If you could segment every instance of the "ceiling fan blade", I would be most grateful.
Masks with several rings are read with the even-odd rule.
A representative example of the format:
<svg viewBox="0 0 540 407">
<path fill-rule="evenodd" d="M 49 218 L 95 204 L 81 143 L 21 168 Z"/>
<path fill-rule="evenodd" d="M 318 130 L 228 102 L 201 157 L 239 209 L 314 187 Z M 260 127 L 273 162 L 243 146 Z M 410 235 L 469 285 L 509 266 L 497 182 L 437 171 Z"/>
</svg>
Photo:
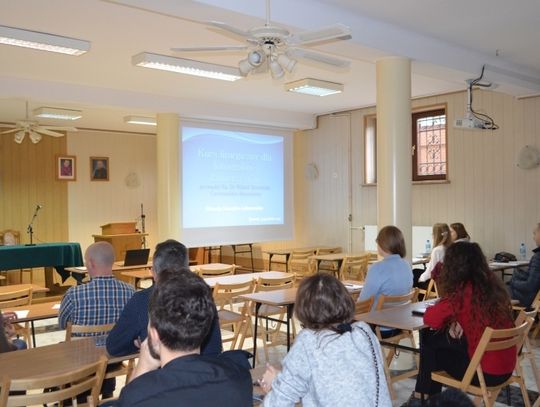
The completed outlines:
<svg viewBox="0 0 540 407">
<path fill-rule="evenodd" d="M 43 126 L 39 126 L 39 128 L 48 130 L 57 131 L 65 131 L 76 132 L 79 130 L 75 127 L 65 126 L 55 126 L 41 125 Z"/>
<path fill-rule="evenodd" d="M 13 128 L 13 129 L 0 132 L 0 134 L 6 134 L 13 133 L 17 132 L 21 130 L 20 128 L 16 127 L 17 128 Z M 8 127 L 13 127 L 11 126 L 10 126 Z"/>
<path fill-rule="evenodd" d="M 247 31 L 238 28 L 230 25 L 226 23 L 215 21 L 207 21 L 209 22 L 205 22 L 205 24 L 211 26 L 224 30 L 241 37 L 245 39 L 247 38 L 251 38 L 251 34 Z"/>
<path fill-rule="evenodd" d="M 34 132 L 50 136 L 55 137 L 63 137 L 66 135 L 64 134 L 49 130 L 45 128 L 39 127 L 37 127 L 33 129 Z"/>
<path fill-rule="evenodd" d="M 292 35 L 290 39 L 287 42 L 292 45 L 303 45 L 332 40 L 345 39 L 351 39 L 351 28 L 339 23 L 315 30 L 305 31 Z"/>
<path fill-rule="evenodd" d="M 171 48 L 171 51 L 178 52 L 201 52 L 208 51 L 212 52 L 217 51 L 241 51 L 249 49 L 247 46 L 238 46 L 215 46 L 199 47 L 195 47 L 181 48 L 183 47 L 175 48 Z"/>
<path fill-rule="evenodd" d="M 315 61 L 321 63 L 337 67 L 344 68 L 350 66 L 350 61 L 320 53 L 303 49 L 296 48 L 288 50 L 288 54 L 294 57 L 298 57 Z"/>
</svg>

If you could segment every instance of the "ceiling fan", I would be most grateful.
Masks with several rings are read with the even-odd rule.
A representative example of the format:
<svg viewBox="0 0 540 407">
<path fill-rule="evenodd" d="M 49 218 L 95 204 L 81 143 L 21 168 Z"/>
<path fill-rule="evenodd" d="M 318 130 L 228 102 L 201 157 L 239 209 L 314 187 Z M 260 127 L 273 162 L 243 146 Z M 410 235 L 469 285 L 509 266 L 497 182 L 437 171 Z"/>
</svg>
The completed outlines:
<svg viewBox="0 0 540 407">
<path fill-rule="evenodd" d="M 351 39 L 351 31 L 349 27 L 339 23 L 318 29 L 291 34 L 286 28 L 272 25 L 270 21 L 270 0 L 266 0 L 266 21 L 264 26 L 254 27 L 246 31 L 223 22 L 209 21 L 204 24 L 226 31 L 244 39 L 249 44 L 242 46 L 216 46 L 206 47 L 172 48 L 171 50 L 177 52 L 204 52 L 245 50 L 249 51 L 246 58 L 241 60 L 238 65 L 241 75 L 246 76 L 251 73 L 266 72 L 270 69 L 273 79 L 280 79 L 286 72 L 291 72 L 297 63 L 296 58 L 302 58 L 315 61 L 324 65 L 335 67 L 349 67 L 349 61 L 299 47 L 318 43 Z"/>
<path fill-rule="evenodd" d="M 46 135 L 54 137 L 62 137 L 66 135 L 58 131 L 77 131 L 76 127 L 52 126 L 41 125 L 36 121 L 29 119 L 29 112 L 28 101 L 26 101 L 26 116 L 24 120 L 18 121 L 15 125 L 9 124 L 2 124 L 1 127 L 11 128 L 12 129 L 0 132 L 0 134 L 6 134 L 15 133 L 14 137 L 14 141 L 21 144 L 27 134 L 34 145 L 35 144 L 42 140 L 42 135 Z"/>
</svg>

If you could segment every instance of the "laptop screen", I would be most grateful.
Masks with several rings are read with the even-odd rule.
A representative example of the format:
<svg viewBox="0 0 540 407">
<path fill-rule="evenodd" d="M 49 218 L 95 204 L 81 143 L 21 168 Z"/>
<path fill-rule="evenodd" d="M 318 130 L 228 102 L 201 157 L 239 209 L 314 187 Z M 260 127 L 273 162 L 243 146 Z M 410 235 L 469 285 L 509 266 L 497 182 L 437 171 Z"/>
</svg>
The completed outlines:
<svg viewBox="0 0 540 407">
<path fill-rule="evenodd" d="M 146 265 L 149 257 L 150 249 L 136 249 L 132 250 L 126 250 L 124 262 L 123 266 L 127 266 Z"/>
</svg>

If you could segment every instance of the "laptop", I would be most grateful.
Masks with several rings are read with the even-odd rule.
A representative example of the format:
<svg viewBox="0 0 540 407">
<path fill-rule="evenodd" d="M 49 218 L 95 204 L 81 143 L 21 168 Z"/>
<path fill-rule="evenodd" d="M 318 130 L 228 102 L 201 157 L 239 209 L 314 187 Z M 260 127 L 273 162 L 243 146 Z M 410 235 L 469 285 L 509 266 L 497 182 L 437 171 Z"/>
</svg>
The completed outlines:
<svg viewBox="0 0 540 407">
<path fill-rule="evenodd" d="M 150 249 L 135 249 L 133 250 L 126 250 L 124 262 L 120 266 L 128 266 L 147 265 L 149 257 Z"/>
</svg>

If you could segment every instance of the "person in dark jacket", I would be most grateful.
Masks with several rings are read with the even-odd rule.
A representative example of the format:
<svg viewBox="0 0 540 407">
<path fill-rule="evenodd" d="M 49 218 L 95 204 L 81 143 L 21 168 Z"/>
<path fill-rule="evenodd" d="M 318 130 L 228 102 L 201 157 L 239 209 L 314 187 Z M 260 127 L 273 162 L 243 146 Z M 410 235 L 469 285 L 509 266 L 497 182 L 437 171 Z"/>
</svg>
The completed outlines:
<svg viewBox="0 0 540 407">
<path fill-rule="evenodd" d="M 533 251 L 534 254 L 530 260 L 529 265 L 527 270 L 517 269 L 514 272 L 508 286 L 509 291 L 512 299 L 518 300 L 520 304 L 526 307 L 530 307 L 535 297 L 540 289 L 540 223 L 538 223 L 533 232 L 533 239 L 537 247 Z"/>
</svg>

